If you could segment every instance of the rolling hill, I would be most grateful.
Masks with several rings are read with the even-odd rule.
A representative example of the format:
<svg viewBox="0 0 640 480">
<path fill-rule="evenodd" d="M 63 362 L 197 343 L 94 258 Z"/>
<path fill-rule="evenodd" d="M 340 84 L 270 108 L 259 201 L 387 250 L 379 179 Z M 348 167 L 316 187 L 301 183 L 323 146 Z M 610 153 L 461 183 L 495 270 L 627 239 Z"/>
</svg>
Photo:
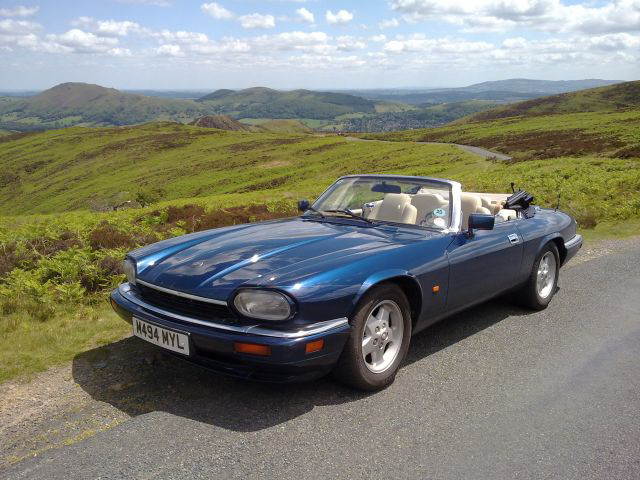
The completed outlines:
<svg viewBox="0 0 640 480">
<path fill-rule="evenodd" d="M 225 90 L 218 90 L 199 99 L 199 102 L 214 108 L 218 111 L 239 118 L 264 118 L 281 119 L 300 118 L 323 119 L 332 119 L 337 116 L 352 113 L 375 113 L 375 103 L 357 96 L 339 93 L 323 92 L 317 92 L 306 90 L 298 90 L 283 92 L 263 87 L 256 87 L 239 91 Z"/>
<path fill-rule="evenodd" d="M 384 134 L 370 134 L 366 138 L 404 141 L 408 140 L 450 142 L 475 145 L 508 153 L 518 160 L 567 156 L 579 157 L 590 154 L 621 158 L 640 158 L 640 80 L 571 93 L 556 95 L 500 107 L 466 117 L 446 126 L 430 129 L 422 129 Z"/>
<path fill-rule="evenodd" d="M 640 108 L 640 81 L 621 83 L 615 85 L 544 97 L 498 108 L 472 116 L 471 121 L 482 121 L 510 117 L 592 112 L 606 112 L 632 108 Z"/>
<path fill-rule="evenodd" d="M 249 131 L 249 127 L 226 115 L 210 115 L 197 118 L 188 124 L 200 127 L 212 128 L 224 130 L 239 131 Z"/>
<path fill-rule="evenodd" d="M 84 83 L 63 83 L 34 96 L 0 104 L 0 128 L 20 130 L 55 128 L 77 125 L 127 125 L 159 120 L 167 120 L 185 122 L 209 112 L 203 105 L 191 101 L 167 99 L 119 92 L 118 90 Z"/>
</svg>

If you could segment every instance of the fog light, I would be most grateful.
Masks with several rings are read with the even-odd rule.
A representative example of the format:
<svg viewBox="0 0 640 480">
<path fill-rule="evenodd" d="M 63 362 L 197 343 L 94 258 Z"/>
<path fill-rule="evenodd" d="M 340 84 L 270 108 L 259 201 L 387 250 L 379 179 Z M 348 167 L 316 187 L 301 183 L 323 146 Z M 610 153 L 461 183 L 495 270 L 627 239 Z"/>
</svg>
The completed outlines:
<svg viewBox="0 0 640 480">
<path fill-rule="evenodd" d="M 305 349 L 307 354 L 313 353 L 321 350 L 324 346 L 324 341 L 325 340 L 321 339 L 320 340 L 312 341 L 313 342 L 308 342 Z"/>
<path fill-rule="evenodd" d="M 248 343 L 234 342 L 234 351 L 237 353 L 241 353 L 254 355 L 267 356 L 271 355 L 271 350 L 270 346 L 257 344 Z"/>
</svg>

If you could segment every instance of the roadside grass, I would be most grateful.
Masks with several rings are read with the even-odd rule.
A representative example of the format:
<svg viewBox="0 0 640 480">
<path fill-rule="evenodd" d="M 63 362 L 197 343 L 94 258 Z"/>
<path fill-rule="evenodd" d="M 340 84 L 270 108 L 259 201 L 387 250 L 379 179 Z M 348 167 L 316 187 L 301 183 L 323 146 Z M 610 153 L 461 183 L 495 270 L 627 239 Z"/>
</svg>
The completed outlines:
<svg viewBox="0 0 640 480">
<path fill-rule="evenodd" d="M 469 191 L 507 192 L 511 181 L 533 193 L 541 206 L 555 207 L 560 192 L 560 208 L 576 216 L 587 239 L 637 233 L 640 222 L 640 159 L 605 158 L 597 155 L 567 156 L 506 164 L 476 156 L 452 146 L 348 141 L 344 137 L 226 132 L 172 124 L 153 124 L 136 127 L 95 129 L 76 128 L 19 136 L 0 144 L 0 160 L 4 167 L 0 180 L 10 172 L 19 177 L 16 183 L 0 184 L 0 204 L 5 215 L 0 218 L 0 382 L 66 361 L 90 347 L 115 340 L 129 333 L 129 326 L 112 314 L 106 301 L 109 290 L 123 280 L 121 260 L 127 250 L 162 239 L 208 228 L 293 215 L 298 198 L 314 199 L 339 176 L 354 173 L 386 173 L 433 176 L 458 180 Z M 91 211 L 87 208 L 100 202 L 106 205 L 140 197 L 136 194 L 145 192 L 149 206 L 104 212 Z"/>
<path fill-rule="evenodd" d="M 31 374 L 45 370 L 51 366 L 70 361 L 77 353 L 114 342 L 126 336 L 130 331 L 130 326 L 115 314 L 103 297 L 98 305 L 88 306 L 65 305 L 57 309 L 44 321 L 37 320 L 24 311 L 12 316 L 3 316 L 0 322 L 0 383 L 18 376 L 27 377 Z"/>
</svg>

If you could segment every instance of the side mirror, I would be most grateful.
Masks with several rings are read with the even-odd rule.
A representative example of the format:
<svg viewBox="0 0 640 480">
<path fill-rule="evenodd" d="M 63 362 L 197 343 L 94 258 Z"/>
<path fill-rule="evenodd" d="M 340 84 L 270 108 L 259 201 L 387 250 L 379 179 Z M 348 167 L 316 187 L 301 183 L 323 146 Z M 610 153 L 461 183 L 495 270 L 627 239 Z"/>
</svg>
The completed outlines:
<svg viewBox="0 0 640 480">
<path fill-rule="evenodd" d="M 468 221 L 468 234 L 470 238 L 474 236 L 473 230 L 493 230 L 495 223 L 495 216 L 488 214 L 483 214 L 475 213 L 470 215 Z"/>
<path fill-rule="evenodd" d="M 309 201 L 305 199 L 303 199 L 298 201 L 297 206 L 298 210 L 302 212 L 306 211 L 309 207 Z"/>
</svg>

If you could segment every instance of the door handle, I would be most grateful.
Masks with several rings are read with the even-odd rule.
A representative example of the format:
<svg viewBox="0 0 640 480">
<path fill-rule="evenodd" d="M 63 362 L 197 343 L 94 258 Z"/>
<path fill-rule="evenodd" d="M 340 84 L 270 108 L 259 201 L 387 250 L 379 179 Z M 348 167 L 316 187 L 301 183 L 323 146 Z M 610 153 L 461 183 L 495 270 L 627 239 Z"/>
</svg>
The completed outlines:
<svg viewBox="0 0 640 480">
<path fill-rule="evenodd" d="M 520 241 L 520 239 L 518 235 L 516 234 L 510 234 L 509 236 L 508 234 L 508 239 L 510 243 L 510 244 L 514 245 L 519 243 Z"/>
</svg>

